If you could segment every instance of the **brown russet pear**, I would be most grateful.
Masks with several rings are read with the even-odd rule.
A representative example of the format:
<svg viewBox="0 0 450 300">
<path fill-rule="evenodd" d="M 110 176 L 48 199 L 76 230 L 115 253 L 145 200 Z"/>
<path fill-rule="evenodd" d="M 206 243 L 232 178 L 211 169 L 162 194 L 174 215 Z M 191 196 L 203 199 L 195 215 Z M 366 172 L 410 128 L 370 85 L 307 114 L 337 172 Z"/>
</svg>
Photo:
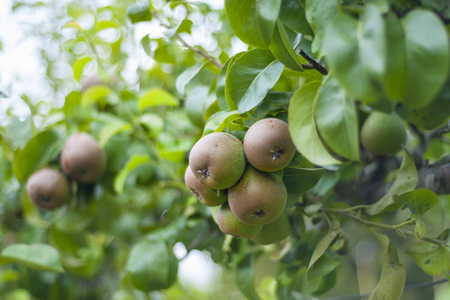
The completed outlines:
<svg viewBox="0 0 450 300">
<path fill-rule="evenodd" d="M 76 181 L 82 183 L 92 183 L 98 180 L 104 173 L 106 166 L 106 154 L 96 139 L 87 133 L 83 132 L 79 132 L 74 134 L 67 140 L 62 149 L 60 161 L 62 169 L 65 173 Z"/>
<path fill-rule="evenodd" d="M 242 222 L 235 217 L 228 204 L 229 203 L 224 203 L 220 208 L 217 217 L 217 223 L 221 231 L 226 234 L 232 235 L 236 237 L 245 238 L 251 238 L 257 235 L 261 230 L 263 226 L 261 225 L 252 225 L 246 224 Z"/>
<path fill-rule="evenodd" d="M 291 233 L 291 225 L 289 219 L 288 212 L 287 210 L 278 218 L 274 221 L 268 224 L 263 226 L 260 232 L 255 236 L 251 238 L 255 242 L 262 245 L 266 245 L 276 243 L 281 241 L 287 238 Z"/>
<path fill-rule="evenodd" d="M 33 173 L 29 178 L 26 185 L 27 193 L 31 201 L 37 206 L 46 209 L 56 209 L 70 200 L 70 185 L 65 175 L 58 171 L 48 168 L 44 168 Z"/>
<path fill-rule="evenodd" d="M 364 148 L 374 154 L 379 155 L 393 155 L 402 149 L 402 145 L 405 145 L 407 136 L 405 125 L 399 116 L 394 111 L 389 114 L 376 111 L 372 111 L 364 122 L 361 129 L 361 142 Z"/>
<path fill-rule="evenodd" d="M 238 219 L 247 224 L 260 225 L 265 225 L 270 223 L 279 218 L 285 209 L 287 202 L 287 191 L 282 179 L 278 174 L 265 172 L 256 169 L 248 164 L 244 173 L 239 181 L 229 189 L 228 198 L 229 205 L 234 214 Z"/>
<path fill-rule="evenodd" d="M 254 167 L 262 171 L 269 172 L 275 172 L 280 170 L 287 166 L 294 156 L 296 149 L 291 138 L 289 131 L 288 124 L 281 120 L 274 118 L 266 118 L 258 121 L 251 126 L 246 133 L 243 142 L 245 154 L 250 164 Z"/>
<path fill-rule="evenodd" d="M 197 179 L 192 171 L 192 169 L 188 166 L 185 172 L 185 183 L 188 188 L 194 196 L 196 196 L 199 201 L 203 204 L 207 206 L 217 206 L 223 204 L 227 199 L 227 195 L 226 190 L 214 190 L 210 189 L 205 186 Z"/>
<path fill-rule="evenodd" d="M 211 189 L 227 189 L 236 183 L 244 172 L 246 163 L 242 142 L 237 138 L 230 134 L 223 132 L 215 132 L 202 137 L 192 148 L 189 157 L 189 165 L 195 175 L 203 185 Z"/>
</svg>

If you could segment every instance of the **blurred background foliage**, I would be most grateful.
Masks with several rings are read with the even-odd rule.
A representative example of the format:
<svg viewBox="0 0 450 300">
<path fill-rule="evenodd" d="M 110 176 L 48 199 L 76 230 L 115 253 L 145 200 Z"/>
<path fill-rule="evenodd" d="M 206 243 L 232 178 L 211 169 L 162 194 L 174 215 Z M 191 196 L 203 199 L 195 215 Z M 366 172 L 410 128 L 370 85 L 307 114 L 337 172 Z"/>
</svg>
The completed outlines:
<svg viewBox="0 0 450 300">
<path fill-rule="evenodd" d="M 31 40 L 36 51 L 32 77 L 8 76 L 0 70 L 0 249 L 0 295 L 7 300 L 45 299 L 325 299 L 339 295 L 370 293 L 377 285 L 383 263 L 383 254 L 390 243 L 396 246 L 398 258 L 406 271 L 406 286 L 442 279 L 422 270 L 406 252 L 416 241 L 389 230 L 381 235 L 344 216 L 333 217 L 340 223 L 334 235 L 329 215 L 319 213 L 320 208 L 341 209 L 375 202 L 379 192 L 383 196 L 400 171 L 401 156 L 390 159 L 359 158 L 359 140 L 356 136 L 355 148 L 342 146 L 345 164 L 321 169 L 323 158 L 316 153 L 309 157 L 298 154 L 291 165 L 310 171 L 306 174 L 293 168 L 285 181 L 294 204 L 290 210 L 293 233 L 289 239 L 275 245 L 263 246 L 222 234 L 213 220 L 211 210 L 200 204 L 183 183 L 189 150 L 202 135 L 215 131 L 228 131 L 241 138 L 251 122 L 269 115 L 288 121 L 288 107 L 294 92 L 304 87 L 326 84 L 350 95 L 363 101 L 352 124 L 356 131 L 371 109 L 393 110 L 393 102 L 365 98 L 373 89 L 353 91 L 339 65 L 349 57 L 331 53 L 340 38 L 328 39 L 324 29 L 337 8 L 317 2 L 324 14 L 315 14 L 313 1 L 281 1 L 286 7 L 276 26 L 278 35 L 261 35 L 261 39 L 252 40 L 252 25 L 240 24 L 248 18 L 236 12 L 255 1 L 243 1 L 240 8 L 233 7 L 238 1 L 134 1 L 130 0 L 88 1 L 20 1 L 9 1 L 8 15 L 19 26 L 22 40 Z M 108 157 L 107 171 L 98 183 L 85 185 L 72 183 L 75 192 L 69 204 L 55 211 L 40 210 L 31 203 L 24 189 L 27 178 L 36 170 L 46 165 L 59 169 L 59 154 L 66 138 L 77 131 L 87 131 L 97 138 Z M 413 125 L 409 128 L 407 150 L 403 155 L 404 164 L 438 163 L 446 160 L 450 149 L 448 133 L 435 134 L 445 127 L 449 114 L 449 79 L 434 89 L 442 95 L 434 112 L 441 111 L 438 124 L 429 125 L 434 113 L 424 123 L 435 132 Z M 356 19 L 364 12 L 369 20 L 373 11 L 364 8 L 370 4 L 384 12 L 386 5 L 401 17 L 418 5 L 417 1 L 337 1 L 342 15 Z M 450 225 L 450 198 L 447 190 L 440 192 L 436 205 L 419 218 L 426 226 L 427 235 L 436 237 Z M 256 60 L 273 62 L 273 68 L 258 87 L 261 95 L 250 98 L 240 97 L 240 80 L 253 76 L 248 69 Z M 448 284 L 406 290 L 401 299 L 449 299 L 450 291 Z M 329 55 L 332 75 L 321 83 L 324 74 L 317 69 L 302 70 L 309 60 L 293 51 L 302 48 L 314 60 Z M 371 221 L 383 224 L 399 224 L 408 219 L 409 211 L 399 209 L 370 217 Z M 435 11 L 441 20 L 450 20 L 449 5 L 438 1 L 422 1 L 425 9 Z M 2 36 L 1 52 L 14 53 L 6 42 L 11 32 Z M 443 79 L 447 78 L 448 54 L 443 53 Z M 396 109 L 408 122 L 407 105 Z M 432 259 L 450 261 L 448 251 Z M 200 262 L 186 259 L 192 253 L 200 255 Z M 313 269 L 310 263 L 314 258 L 322 260 Z M 443 30 L 448 45 L 449 23 Z M 361 174 L 370 174 L 366 182 L 360 178 Z M 330 110 L 317 118 L 326 119 Z M 201 280 L 203 271 L 210 277 Z"/>
</svg>

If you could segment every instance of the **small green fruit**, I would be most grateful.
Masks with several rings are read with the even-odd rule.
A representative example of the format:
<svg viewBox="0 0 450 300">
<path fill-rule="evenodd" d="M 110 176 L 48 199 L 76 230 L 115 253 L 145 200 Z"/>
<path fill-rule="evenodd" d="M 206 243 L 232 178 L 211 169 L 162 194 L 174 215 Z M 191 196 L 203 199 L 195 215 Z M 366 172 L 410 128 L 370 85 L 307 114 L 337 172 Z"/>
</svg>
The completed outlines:
<svg viewBox="0 0 450 300">
<path fill-rule="evenodd" d="M 287 166 L 293 157 L 296 149 L 292 141 L 287 123 L 281 120 L 274 118 L 267 118 L 256 122 L 250 127 L 245 135 L 243 142 L 245 154 L 250 164 L 254 167 L 262 171 L 269 172 L 275 172 L 280 170 Z"/>
<path fill-rule="evenodd" d="M 37 171 L 31 175 L 27 182 L 27 192 L 30 199 L 35 205 L 45 209 L 55 209 L 61 206 L 65 203 L 69 201 L 70 195 L 70 186 L 68 181 L 64 174 L 55 170 L 48 168 L 44 168 L 38 171 Z"/>
<path fill-rule="evenodd" d="M 81 132 L 72 135 L 66 142 L 62 150 L 60 162 L 62 169 L 65 173 L 76 181 L 82 183 L 92 183 L 98 180 L 104 173 L 106 166 L 106 155 L 103 149 L 101 148 L 99 143 L 91 135 Z"/>
<path fill-rule="evenodd" d="M 255 242 L 262 245 L 266 245 L 276 243 L 281 241 L 287 238 L 291 233 L 291 226 L 288 215 L 287 209 L 280 217 L 271 223 L 263 226 L 262 230 L 255 236 L 251 239 Z"/>
<path fill-rule="evenodd" d="M 265 225 L 270 223 L 279 218 L 285 209 L 287 202 L 287 190 L 280 176 L 274 173 L 269 173 L 257 170 L 249 164 L 241 178 L 236 184 L 229 189 L 228 199 L 230 207 L 236 217 L 241 221 L 247 224 L 258 225 Z"/>
<path fill-rule="evenodd" d="M 192 147 L 189 157 L 189 164 L 197 179 L 205 186 L 211 189 L 227 189 L 237 182 L 245 170 L 245 157 L 242 142 L 231 134 L 220 132 L 216 132 L 203 137 Z"/>
<path fill-rule="evenodd" d="M 217 206 L 223 204 L 227 199 L 226 190 L 220 190 L 216 191 L 208 188 L 203 185 L 195 176 L 190 167 L 188 166 L 185 172 L 185 177 L 184 177 L 186 185 L 194 196 L 196 196 L 199 201 L 203 204 L 207 206 Z"/>
<path fill-rule="evenodd" d="M 407 136 L 405 125 L 398 115 L 394 112 L 388 114 L 376 111 L 372 111 L 364 122 L 361 131 L 361 142 L 365 149 L 377 155 L 393 155 L 402 149 L 402 145 L 405 145 Z"/>
<path fill-rule="evenodd" d="M 251 238 L 257 235 L 261 231 L 262 227 L 261 225 L 252 225 L 246 224 L 242 222 L 235 217 L 228 204 L 224 203 L 220 208 L 217 217 L 217 223 L 221 231 L 226 234 L 232 235 L 236 237 L 245 238 Z"/>
</svg>

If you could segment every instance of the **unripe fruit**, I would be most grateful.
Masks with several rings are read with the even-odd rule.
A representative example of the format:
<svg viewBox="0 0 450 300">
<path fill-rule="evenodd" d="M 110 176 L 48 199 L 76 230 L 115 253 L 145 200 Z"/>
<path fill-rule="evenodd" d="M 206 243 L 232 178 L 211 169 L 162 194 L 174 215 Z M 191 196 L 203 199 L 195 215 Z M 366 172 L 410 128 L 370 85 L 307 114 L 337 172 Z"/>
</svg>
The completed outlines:
<svg viewBox="0 0 450 300">
<path fill-rule="evenodd" d="M 376 111 L 372 111 L 364 122 L 361 131 L 361 142 L 364 148 L 376 155 L 393 155 L 402 149 L 402 145 L 406 144 L 406 129 L 403 122 L 395 112 L 388 114 Z"/>
<path fill-rule="evenodd" d="M 279 218 L 272 222 L 266 225 L 264 225 L 259 233 L 251 239 L 255 242 L 262 245 L 266 245 L 276 243 L 281 241 L 287 238 L 291 233 L 291 227 L 287 211 L 287 209 Z"/>
<path fill-rule="evenodd" d="M 296 149 L 292 141 L 287 123 L 281 120 L 274 118 L 269 118 L 258 121 L 251 126 L 245 135 L 243 142 L 245 154 L 250 164 L 254 167 L 262 171 L 269 172 L 275 172 L 280 170 L 287 166 L 293 157 Z"/>
<path fill-rule="evenodd" d="M 221 231 L 226 234 L 232 235 L 236 237 L 247 238 L 251 238 L 257 235 L 262 229 L 262 225 L 252 225 L 246 224 L 242 222 L 235 217 L 233 213 L 230 209 L 228 204 L 224 203 L 220 208 L 217 218 L 217 223 Z"/>
<path fill-rule="evenodd" d="M 258 225 L 263 225 L 268 224 L 279 218 L 285 209 L 287 202 L 287 190 L 280 176 L 274 173 L 269 173 L 257 170 L 248 164 L 246 169 L 240 180 L 233 186 L 229 189 L 228 198 L 229 206 L 236 217 L 241 221 L 247 224 Z"/>
<path fill-rule="evenodd" d="M 222 190 L 217 191 L 210 189 L 206 187 L 197 179 L 192 171 L 192 169 L 188 166 L 185 172 L 185 177 L 184 177 L 186 185 L 194 196 L 196 196 L 199 201 L 203 204 L 207 206 L 216 206 L 220 205 L 226 201 L 227 199 L 226 191 Z"/>
<path fill-rule="evenodd" d="M 50 168 L 44 168 L 37 171 L 31 175 L 27 182 L 26 189 L 27 187 L 27 193 L 31 201 L 37 206 L 47 209 L 54 209 L 60 207 L 70 199 L 70 186 L 68 181 L 64 174 Z"/>
<path fill-rule="evenodd" d="M 216 132 L 205 136 L 198 141 L 191 150 L 189 157 L 189 164 L 196 178 L 205 186 L 211 189 L 227 189 L 237 182 L 245 170 L 245 157 L 243 147 L 241 141 L 232 135 L 224 132 Z"/>
<path fill-rule="evenodd" d="M 82 183 L 91 183 L 97 181 L 104 173 L 106 166 L 106 155 L 97 140 L 87 133 L 81 132 L 72 135 L 66 142 L 62 150 L 61 157 L 61 161 L 60 159 L 62 169 L 65 173 L 76 181 Z"/>
</svg>

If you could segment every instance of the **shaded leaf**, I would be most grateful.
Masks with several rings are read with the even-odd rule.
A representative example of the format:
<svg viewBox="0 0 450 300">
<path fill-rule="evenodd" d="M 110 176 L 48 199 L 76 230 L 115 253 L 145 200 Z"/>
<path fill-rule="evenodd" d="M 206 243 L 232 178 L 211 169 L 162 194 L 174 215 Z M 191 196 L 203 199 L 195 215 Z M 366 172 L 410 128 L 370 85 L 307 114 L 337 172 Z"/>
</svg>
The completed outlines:
<svg viewBox="0 0 450 300">
<path fill-rule="evenodd" d="M 380 279 L 376 287 L 372 293 L 369 299 L 372 300 L 376 300 L 389 299 L 396 300 L 400 299 L 402 294 L 406 276 L 405 270 L 403 266 L 399 263 L 397 258 L 395 249 L 389 241 L 389 239 L 386 235 L 382 234 L 376 234 L 376 236 L 383 248 L 384 252 L 383 264 Z"/>
<path fill-rule="evenodd" d="M 419 216 L 423 214 L 436 204 L 439 203 L 439 199 L 435 193 L 429 189 L 421 188 L 410 192 L 404 193 L 400 195 L 393 195 L 394 202 L 403 205 L 404 208 L 408 207 L 412 214 L 419 215 Z"/>
<path fill-rule="evenodd" d="M 329 146 L 331 150 L 343 157 L 347 158 L 354 161 L 359 161 L 359 134 L 358 130 L 359 126 L 354 101 L 348 98 L 340 87 L 330 73 L 324 81 L 318 91 L 314 114 L 318 131 L 325 144 Z"/>
<path fill-rule="evenodd" d="M 226 91 L 237 105 L 239 112 L 243 113 L 252 109 L 259 104 L 278 80 L 283 70 L 283 65 L 274 58 L 269 50 L 254 49 L 247 52 L 240 56 L 230 68 L 226 80 Z"/>
<path fill-rule="evenodd" d="M 278 20 L 274 33 L 270 47 L 272 54 L 282 63 L 287 67 L 293 70 L 298 71 L 303 71 L 302 65 L 300 61 L 299 55 L 294 51 L 295 46 L 299 43 L 300 36 L 290 30 L 291 29 L 286 28 L 282 22 Z M 298 41 L 295 40 L 298 36 Z"/>
<path fill-rule="evenodd" d="M 22 151 L 15 155 L 12 167 L 16 178 L 20 181 L 24 181 L 36 170 L 44 166 L 58 155 L 64 143 L 63 137 L 55 131 L 47 130 L 39 133 L 29 140 Z"/>
<path fill-rule="evenodd" d="M 283 171 L 283 181 L 286 187 L 288 194 L 295 194 L 299 195 L 303 194 L 310 189 L 315 186 L 326 170 L 322 168 L 312 169 L 300 168 L 296 168 L 286 167 Z"/>
<path fill-rule="evenodd" d="M 313 33 L 311 27 L 306 19 L 305 10 L 305 0 L 298 1 L 282 0 L 279 15 L 279 19 L 288 27 L 292 30 L 303 35 L 312 35 Z"/>
<path fill-rule="evenodd" d="M 400 204 L 395 204 L 393 199 L 393 195 L 398 194 L 402 194 L 410 191 L 414 189 L 417 183 L 418 179 L 418 175 L 417 170 L 415 166 L 414 161 L 410 154 L 405 150 L 403 152 L 403 160 L 396 178 L 394 182 L 386 194 L 379 200 L 375 203 L 371 205 L 367 208 L 367 214 L 374 215 L 379 213 L 386 209 L 390 206 L 394 204 L 393 208 L 398 208 Z"/>
<path fill-rule="evenodd" d="M 236 283 L 239 289 L 248 299 L 253 300 L 259 300 L 260 298 L 255 288 L 254 283 L 254 269 L 251 263 L 251 256 L 247 254 L 239 264 L 236 273 Z"/>
<path fill-rule="evenodd" d="M 312 163 L 321 166 L 334 164 L 338 164 L 341 162 L 334 158 L 325 148 L 320 140 L 318 133 L 315 126 L 313 110 L 313 106 L 317 91 L 320 86 L 320 82 L 315 81 L 305 85 L 296 92 L 293 96 L 290 103 L 288 115 L 289 117 L 289 128 L 292 139 L 296 147 L 301 154 Z"/>
<path fill-rule="evenodd" d="M 236 35 L 245 43 L 260 48 L 267 48 L 270 44 L 271 38 L 280 9 L 281 0 L 225 0 L 225 8 L 228 19 L 231 26 Z"/>
<path fill-rule="evenodd" d="M 135 169 L 149 161 L 149 156 L 147 155 L 133 155 L 127 163 L 117 175 L 115 178 L 114 183 L 114 189 L 116 193 L 121 194 L 123 191 L 126 179 L 131 172 Z"/>
<path fill-rule="evenodd" d="M 338 13 L 337 1 L 321 0 L 306 0 L 306 7 L 305 11 L 307 20 L 311 27 L 315 35 L 312 47 L 312 51 L 315 53 L 319 53 L 318 57 L 322 56 L 319 52 L 322 46 L 322 40 L 326 37 L 324 37 L 326 28 L 330 25 L 332 21 Z"/>
<path fill-rule="evenodd" d="M 170 106 L 175 107 L 179 105 L 179 100 L 171 94 L 165 90 L 161 88 L 152 88 L 139 98 L 138 103 L 139 108 L 141 111 L 149 107 L 158 106 Z"/>
<path fill-rule="evenodd" d="M 6 260 L 6 262 L 14 262 L 22 264 L 32 268 L 49 271 L 60 272 L 65 272 L 61 264 L 59 254 L 56 249 L 49 245 L 43 244 L 34 244 L 30 245 L 22 244 L 14 244 L 9 246 L 2 250 L 1 255 L 2 260 Z"/>
<path fill-rule="evenodd" d="M 152 17 L 152 16 L 148 2 L 144 2 L 142 6 L 136 3 L 133 3 L 128 6 L 126 13 L 132 24 L 139 23 L 137 22 L 151 21 Z"/>
</svg>

